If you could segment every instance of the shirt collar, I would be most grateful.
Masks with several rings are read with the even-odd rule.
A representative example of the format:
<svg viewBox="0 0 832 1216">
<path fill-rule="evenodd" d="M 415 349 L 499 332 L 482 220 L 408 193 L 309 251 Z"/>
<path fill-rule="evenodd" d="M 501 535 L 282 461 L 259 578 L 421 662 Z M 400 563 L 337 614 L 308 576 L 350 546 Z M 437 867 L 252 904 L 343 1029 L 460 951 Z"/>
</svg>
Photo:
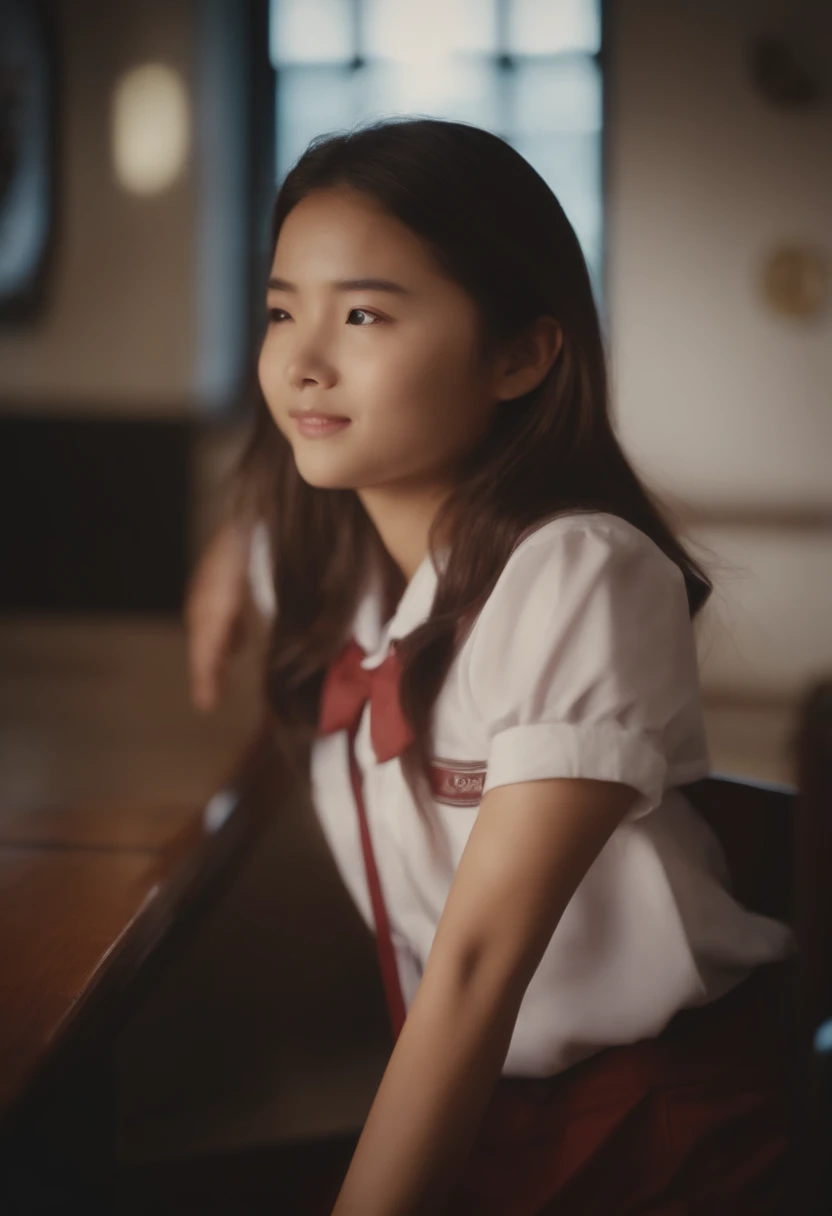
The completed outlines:
<svg viewBox="0 0 832 1216">
<path fill-rule="evenodd" d="M 359 604 L 353 623 L 353 635 L 367 655 L 360 665 L 370 671 L 379 666 L 387 656 L 391 642 L 406 636 L 426 620 L 431 611 L 438 581 L 438 572 L 428 551 L 405 589 L 395 612 L 385 624 L 382 620 L 382 582 L 380 569 L 374 567 L 366 591 Z M 442 565 L 447 555 L 447 550 L 442 550 L 438 556 Z"/>
</svg>

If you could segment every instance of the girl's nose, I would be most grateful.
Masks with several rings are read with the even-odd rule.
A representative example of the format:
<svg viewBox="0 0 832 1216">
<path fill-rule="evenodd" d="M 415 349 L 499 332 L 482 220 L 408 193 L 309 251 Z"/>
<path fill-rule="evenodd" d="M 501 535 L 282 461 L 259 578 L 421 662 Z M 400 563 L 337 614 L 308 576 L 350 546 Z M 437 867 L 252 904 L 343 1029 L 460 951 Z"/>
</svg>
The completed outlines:
<svg viewBox="0 0 832 1216">
<path fill-rule="evenodd" d="M 331 362 L 325 357 L 320 349 L 308 345 L 298 349 L 290 354 L 286 369 L 287 380 L 293 388 L 299 388 L 313 384 L 323 388 L 331 387 L 337 380 L 336 372 Z"/>
</svg>

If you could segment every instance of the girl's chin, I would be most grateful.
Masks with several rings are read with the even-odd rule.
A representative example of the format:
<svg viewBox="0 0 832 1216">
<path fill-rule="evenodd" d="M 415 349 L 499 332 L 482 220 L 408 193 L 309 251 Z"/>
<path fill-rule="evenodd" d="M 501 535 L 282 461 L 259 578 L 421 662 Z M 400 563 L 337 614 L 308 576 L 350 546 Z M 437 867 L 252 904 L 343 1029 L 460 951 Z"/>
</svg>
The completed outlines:
<svg viewBox="0 0 832 1216">
<path fill-rule="evenodd" d="M 311 487 L 321 489 L 356 489 L 360 487 L 361 481 L 351 477 L 345 472 L 337 469 L 313 468 L 296 461 L 296 468 L 302 480 Z"/>
</svg>

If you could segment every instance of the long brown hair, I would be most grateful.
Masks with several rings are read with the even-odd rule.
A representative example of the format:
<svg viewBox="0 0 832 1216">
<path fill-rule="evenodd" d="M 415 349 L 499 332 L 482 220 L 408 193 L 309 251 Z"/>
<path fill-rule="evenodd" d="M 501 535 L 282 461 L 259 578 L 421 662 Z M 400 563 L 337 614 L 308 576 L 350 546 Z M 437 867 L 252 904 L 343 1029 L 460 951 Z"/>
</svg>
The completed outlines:
<svg viewBox="0 0 832 1216">
<path fill-rule="evenodd" d="M 555 195 L 533 167 L 504 140 L 473 126 L 445 120 L 394 118 L 314 140 L 283 182 L 276 199 L 272 229 L 273 247 L 289 211 L 313 191 L 347 185 L 378 203 L 427 243 L 440 266 L 467 291 L 479 309 L 484 342 L 500 342 L 521 335 L 541 314 L 557 318 L 563 330 L 563 349 L 547 377 L 534 391 L 498 410 L 493 428 L 471 459 L 430 530 L 430 551 L 436 563 L 438 535 L 449 542 L 449 560 L 442 566 L 430 616 L 398 644 L 403 666 L 400 700 L 417 740 L 402 757 L 404 773 L 418 805 L 426 811 L 432 709 L 465 628 L 473 622 L 522 534 L 534 524 L 562 513 L 602 511 L 617 515 L 643 531 L 684 572 L 691 619 L 700 611 L 713 588 L 710 579 L 678 539 L 621 450 L 610 419 L 604 349 L 588 271 L 579 242 Z M 312 488 L 298 474 L 290 445 L 277 428 L 261 398 L 241 468 L 253 505 L 269 527 L 277 606 L 267 662 L 267 693 L 286 752 L 303 766 L 314 733 L 325 668 L 348 639 L 370 561 L 382 572 L 386 615 L 392 614 L 406 580 L 384 548 L 355 491 Z"/>
</svg>

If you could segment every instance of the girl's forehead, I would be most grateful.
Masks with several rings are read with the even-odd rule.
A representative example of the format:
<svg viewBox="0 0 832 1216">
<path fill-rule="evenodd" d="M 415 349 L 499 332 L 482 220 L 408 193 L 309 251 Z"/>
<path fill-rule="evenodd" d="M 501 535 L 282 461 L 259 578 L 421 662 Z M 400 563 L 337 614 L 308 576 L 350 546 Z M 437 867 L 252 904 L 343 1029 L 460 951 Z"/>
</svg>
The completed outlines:
<svg viewBox="0 0 832 1216">
<path fill-rule="evenodd" d="M 435 275 L 439 269 L 426 242 L 378 204 L 354 191 L 332 190 L 314 192 L 295 206 L 285 219 L 278 237 L 273 262 L 281 265 L 290 279 L 288 268 L 291 263 L 314 277 L 316 267 L 332 269 L 332 263 L 349 264 L 349 273 L 392 278 L 393 264 L 407 267 L 412 274 Z"/>
</svg>

